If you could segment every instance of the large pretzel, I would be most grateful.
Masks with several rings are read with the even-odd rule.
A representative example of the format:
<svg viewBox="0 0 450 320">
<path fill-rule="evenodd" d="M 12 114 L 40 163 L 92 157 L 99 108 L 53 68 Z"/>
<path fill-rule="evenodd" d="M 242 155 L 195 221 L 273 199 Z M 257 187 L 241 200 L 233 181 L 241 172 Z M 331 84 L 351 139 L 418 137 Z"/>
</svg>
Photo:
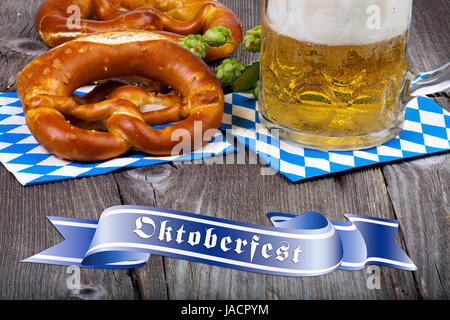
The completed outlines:
<svg viewBox="0 0 450 320">
<path fill-rule="evenodd" d="M 89 34 L 114 30 L 129 30 L 133 29 L 148 30 L 163 30 L 180 35 L 195 34 L 202 34 L 207 30 L 216 26 L 224 26 L 231 30 L 234 41 L 238 43 L 242 41 L 242 23 L 234 13 L 224 5 L 214 0 L 45 0 L 38 10 L 35 21 L 36 30 L 42 39 L 51 47 L 55 46 L 77 37 Z M 207 50 L 206 60 L 213 60 L 225 57 L 232 53 L 237 47 L 232 44 L 225 45 Z M 76 20 L 78 13 L 80 19 Z"/>
<path fill-rule="evenodd" d="M 61 158 L 80 161 L 93 161 L 109 159 L 125 153 L 133 147 L 145 153 L 157 155 L 170 155 L 174 147 L 183 139 L 189 138 L 192 146 L 196 135 L 204 143 L 211 138 L 211 133 L 204 133 L 209 129 L 217 129 L 222 117 L 224 98 L 221 86 L 211 69 L 193 53 L 175 43 L 164 33 L 144 31 L 117 31 L 96 34 L 79 38 L 52 49 L 37 58 L 24 68 L 19 77 L 17 90 L 24 109 L 27 124 L 34 137 L 48 150 Z M 88 104 L 79 104 L 80 100 L 73 97 L 71 92 L 92 81 L 130 75 L 135 75 L 149 78 L 168 85 L 179 94 L 158 95 L 136 87 L 117 84 L 105 83 L 107 99 L 100 101 L 105 92 L 99 95 L 94 92 L 89 99 L 95 102 Z M 89 130 L 75 125 L 80 122 L 92 122 L 105 121 L 106 131 Z M 139 108 L 156 102 L 165 105 L 164 109 L 144 112 Z M 169 122 L 178 122 L 159 130 L 150 126 Z"/>
</svg>

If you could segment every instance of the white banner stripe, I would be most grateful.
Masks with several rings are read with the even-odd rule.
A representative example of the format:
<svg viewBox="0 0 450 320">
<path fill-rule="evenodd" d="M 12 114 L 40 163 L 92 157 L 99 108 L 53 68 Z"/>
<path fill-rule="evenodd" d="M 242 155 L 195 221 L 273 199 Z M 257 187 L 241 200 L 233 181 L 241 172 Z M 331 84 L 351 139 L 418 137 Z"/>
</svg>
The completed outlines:
<svg viewBox="0 0 450 320">
<path fill-rule="evenodd" d="M 97 228 L 97 224 L 85 223 L 68 221 L 60 220 L 50 220 L 53 225 L 60 225 L 77 227 L 88 228 Z"/>
<path fill-rule="evenodd" d="M 59 256 L 43 255 L 39 255 L 39 254 L 28 258 L 30 259 L 43 260 L 60 261 L 77 263 L 81 263 L 84 259 L 72 258 Z M 140 264 L 148 262 L 145 260 L 134 260 L 132 261 L 122 261 L 113 263 L 109 263 L 106 265 L 126 265 L 131 266 Z"/>
<path fill-rule="evenodd" d="M 387 222 L 385 221 L 381 221 L 369 219 L 357 217 L 348 217 L 349 220 L 353 222 L 355 221 L 368 222 L 366 223 L 378 224 L 393 227 L 398 227 L 398 223 Z"/>
<path fill-rule="evenodd" d="M 353 225 L 346 226 L 342 226 L 334 225 L 332 224 L 335 229 L 338 230 L 345 231 L 349 231 L 356 230 L 356 227 Z M 282 222 L 287 221 L 293 219 L 292 217 L 277 216 L 273 216 L 269 219 L 275 222 Z"/>
<path fill-rule="evenodd" d="M 27 259 L 39 259 L 57 261 L 63 261 L 68 262 L 81 263 L 83 259 L 74 258 L 58 256 L 45 255 L 37 254 Z"/>
<path fill-rule="evenodd" d="M 248 266 L 258 269 L 275 269 L 284 270 L 287 272 L 292 273 L 296 270 L 262 266 L 254 264 L 242 262 L 235 262 L 237 261 L 207 255 L 194 253 L 177 249 L 172 249 L 168 250 L 164 247 L 145 245 L 153 249 L 161 251 L 171 252 L 177 254 L 182 254 L 205 259 L 237 265 Z M 367 259 L 363 262 L 354 263 L 342 261 L 339 265 L 346 267 L 351 267 L 356 268 L 365 266 L 369 262 L 380 262 L 404 267 L 411 268 L 417 268 L 414 264 L 405 263 L 393 260 L 382 258 L 373 257 Z M 81 263 L 83 259 L 64 257 L 60 256 L 40 255 L 36 255 L 29 258 L 30 259 L 38 259 L 56 261 L 63 261 L 68 262 Z M 107 265 L 134 265 L 146 263 L 146 260 L 137 260 L 133 261 L 124 261 L 112 263 L 108 263 Z M 112 243 L 111 246 L 120 244 L 121 247 L 124 243 Z M 320 270 L 313 270 L 319 272 L 325 270 L 330 270 L 328 269 L 324 269 Z M 307 272 L 307 270 L 298 270 L 298 272 Z M 91 249 L 99 249 L 98 246 Z"/>
<path fill-rule="evenodd" d="M 146 260 L 134 260 L 132 261 L 124 261 L 112 263 L 108 263 L 107 265 L 135 265 L 145 263 L 148 261 Z"/>
<path fill-rule="evenodd" d="M 354 221 L 359 221 L 376 224 L 384 225 L 392 227 L 398 227 L 398 223 L 394 223 L 390 222 L 382 221 L 375 220 L 363 218 L 353 217 L 349 217 L 349 220 L 353 222 Z M 355 230 L 356 228 L 354 225 L 350 226 L 344 226 L 332 225 L 338 230 Z M 275 216 L 274 216 L 269 219 L 271 219 L 279 221 L 287 221 L 291 219 L 293 219 L 293 217 Z"/>
<path fill-rule="evenodd" d="M 356 226 L 355 225 L 345 226 L 341 226 L 333 225 L 333 226 L 336 230 L 345 231 L 352 231 L 357 230 Z"/>
<path fill-rule="evenodd" d="M 343 261 L 341 264 L 342 266 L 351 267 L 362 267 L 368 263 L 369 262 L 380 262 L 399 266 L 411 268 L 415 268 L 417 267 L 413 264 L 406 263 L 388 259 L 375 257 L 371 257 L 373 258 L 367 258 L 364 262 L 356 263 L 347 262 Z"/>
<path fill-rule="evenodd" d="M 139 248 L 140 249 L 155 250 L 165 252 L 197 258 L 243 267 L 256 269 L 260 270 L 276 272 L 280 273 L 303 274 L 314 274 L 318 273 L 320 274 L 329 272 L 335 269 L 340 265 L 342 261 L 335 265 L 329 268 L 312 270 L 305 270 L 281 268 L 274 267 L 233 260 L 219 257 L 213 256 L 177 249 L 158 246 L 133 243 L 125 242 L 119 242 L 117 243 L 107 243 L 95 246 L 87 251 L 86 256 L 96 250 L 105 248 L 114 247 Z"/>
</svg>

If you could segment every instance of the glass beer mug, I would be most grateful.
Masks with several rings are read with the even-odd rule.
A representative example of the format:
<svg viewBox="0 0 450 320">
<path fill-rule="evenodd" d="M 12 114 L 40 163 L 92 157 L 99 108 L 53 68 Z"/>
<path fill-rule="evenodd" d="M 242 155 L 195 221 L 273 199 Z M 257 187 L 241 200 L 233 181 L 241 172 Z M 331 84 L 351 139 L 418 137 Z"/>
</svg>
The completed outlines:
<svg viewBox="0 0 450 320">
<path fill-rule="evenodd" d="M 399 134 L 402 129 L 405 113 L 405 106 L 414 96 L 437 92 L 450 87 L 450 65 L 415 78 L 409 68 L 409 61 L 406 50 L 412 10 L 412 0 L 263 0 L 263 10 L 262 25 L 264 38 L 261 53 L 261 72 L 259 108 L 261 122 L 267 129 L 278 129 L 280 136 L 297 142 L 306 147 L 322 150 L 354 150 L 368 148 L 387 142 Z"/>
</svg>

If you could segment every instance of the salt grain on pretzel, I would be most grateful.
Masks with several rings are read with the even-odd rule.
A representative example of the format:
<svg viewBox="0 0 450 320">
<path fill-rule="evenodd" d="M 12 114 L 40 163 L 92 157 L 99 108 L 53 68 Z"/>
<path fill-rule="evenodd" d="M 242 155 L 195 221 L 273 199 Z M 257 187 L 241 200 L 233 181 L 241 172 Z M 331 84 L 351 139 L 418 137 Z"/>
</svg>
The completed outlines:
<svg viewBox="0 0 450 320">
<path fill-rule="evenodd" d="M 175 43 L 163 33 L 144 31 L 117 31 L 103 33 L 82 37 L 59 46 L 41 55 L 24 68 L 18 79 L 18 94 L 23 105 L 27 124 L 34 137 L 48 150 L 61 158 L 80 161 L 94 161 L 114 158 L 133 148 L 149 154 L 158 155 L 171 155 L 173 147 L 180 143 L 173 135 L 177 129 L 182 129 L 189 134 L 193 146 L 196 130 L 194 125 L 201 126 L 201 138 L 208 129 L 218 128 L 222 117 L 224 98 L 221 86 L 211 69 L 199 58 L 191 52 Z M 135 75 L 155 80 L 168 85 L 178 92 L 165 95 L 148 92 L 140 88 L 113 84 L 103 92 L 107 99 L 100 102 L 97 94 L 95 102 L 88 104 L 79 104 L 72 94 L 74 90 L 92 81 L 131 75 Z M 95 131 L 75 126 L 78 122 L 69 119 L 76 119 L 82 122 L 97 122 L 102 121 L 106 123 L 106 131 Z M 140 108 L 149 103 L 158 103 L 168 106 L 162 110 L 142 111 Z M 153 128 L 149 125 L 164 124 L 169 122 L 178 122 L 160 129 Z"/>
<path fill-rule="evenodd" d="M 231 30 L 234 41 L 238 43 L 242 41 L 242 23 L 234 13 L 224 5 L 214 0 L 45 0 L 38 10 L 35 21 L 35 26 L 39 35 L 48 45 L 52 47 L 83 35 L 114 30 L 163 30 L 180 35 L 195 34 L 202 34 L 212 27 L 223 26 Z M 206 60 L 213 60 L 225 57 L 231 54 L 237 48 L 232 43 L 224 46 L 207 50 Z"/>
</svg>

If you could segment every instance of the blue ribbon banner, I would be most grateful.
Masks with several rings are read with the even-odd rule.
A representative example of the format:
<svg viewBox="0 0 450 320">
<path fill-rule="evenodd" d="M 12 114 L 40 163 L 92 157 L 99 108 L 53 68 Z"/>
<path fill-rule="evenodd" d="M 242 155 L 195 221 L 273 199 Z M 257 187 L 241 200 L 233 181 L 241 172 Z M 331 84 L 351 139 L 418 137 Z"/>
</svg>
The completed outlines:
<svg viewBox="0 0 450 320">
<path fill-rule="evenodd" d="M 65 239 L 61 243 L 22 261 L 96 268 L 134 268 L 144 265 L 151 254 L 173 257 L 225 267 L 254 272 L 288 276 L 314 276 L 328 273 L 337 269 L 348 270 L 360 270 L 367 264 L 377 264 L 405 270 L 417 270 L 415 265 L 395 242 L 398 226 L 397 221 L 347 214 L 347 222 L 332 222 L 317 212 L 309 212 L 299 215 L 294 215 L 279 213 L 269 213 L 268 216 L 275 227 L 255 225 L 189 213 L 149 207 L 125 206 L 115 206 L 104 211 L 98 221 L 55 217 L 47 217 Z"/>
</svg>

